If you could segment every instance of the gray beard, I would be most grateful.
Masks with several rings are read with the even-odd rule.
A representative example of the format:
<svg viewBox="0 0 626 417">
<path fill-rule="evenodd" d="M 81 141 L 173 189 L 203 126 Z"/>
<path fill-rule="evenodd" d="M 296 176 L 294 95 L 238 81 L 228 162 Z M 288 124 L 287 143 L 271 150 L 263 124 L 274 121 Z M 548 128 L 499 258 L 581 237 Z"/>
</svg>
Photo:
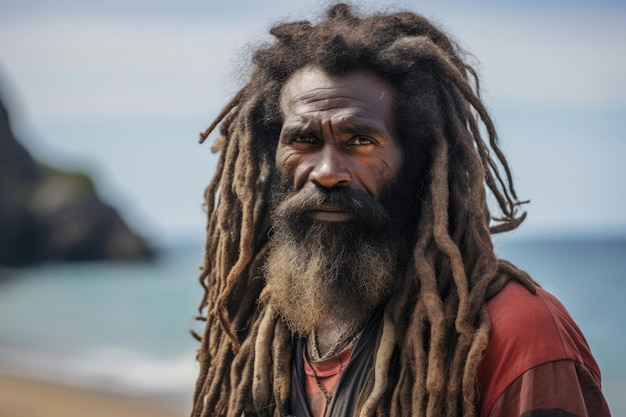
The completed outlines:
<svg viewBox="0 0 626 417">
<path fill-rule="evenodd" d="M 277 221 L 264 271 L 266 286 L 261 301 L 266 306 L 276 310 L 293 333 L 305 336 L 324 323 L 333 322 L 354 323 L 363 322 L 372 311 L 387 299 L 395 282 L 398 260 L 398 250 L 393 238 L 383 233 L 363 233 L 358 225 L 312 222 L 305 232 L 296 232 L 284 223 Z"/>
</svg>

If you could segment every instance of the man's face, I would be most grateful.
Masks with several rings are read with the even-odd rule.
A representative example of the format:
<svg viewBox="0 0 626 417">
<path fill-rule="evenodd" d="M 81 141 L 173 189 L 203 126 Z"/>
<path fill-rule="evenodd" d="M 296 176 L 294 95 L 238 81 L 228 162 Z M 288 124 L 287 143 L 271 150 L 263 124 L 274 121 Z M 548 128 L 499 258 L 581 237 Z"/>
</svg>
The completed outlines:
<svg viewBox="0 0 626 417">
<path fill-rule="evenodd" d="M 396 181 L 401 168 L 403 156 L 402 149 L 395 137 L 392 110 L 392 89 L 386 82 L 371 73 L 360 71 L 341 76 L 332 75 L 316 67 L 306 67 L 296 72 L 285 84 L 280 99 L 283 125 L 276 151 L 277 180 L 272 195 L 274 232 L 265 271 L 269 303 L 280 312 L 293 331 L 306 334 L 323 322 L 340 318 L 352 321 L 361 320 L 386 299 L 394 283 L 399 250 L 398 223 L 388 204 L 398 185 Z"/>
<path fill-rule="evenodd" d="M 309 188 L 337 189 L 347 187 L 368 194 L 372 197 L 378 199 L 385 187 L 396 178 L 400 170 L 403 158 L 402 149 L 394 135 L 393 100 L 392 88 L 383 80 L 370 72 L 359 71 L 340 76 L 331 74 L 318 67 L 305 67 L 296 72 L 285 84 L 280 99 L 280 107 L 283 119 L 283 124 L 276 152 L 276 167 L 281 177 L 289 182 L 294 191 Z M 343 222 L 349 220 L 352 215 L 329 205 L 309 212 L 310 219 L 327 222 Z"/>
</svg>

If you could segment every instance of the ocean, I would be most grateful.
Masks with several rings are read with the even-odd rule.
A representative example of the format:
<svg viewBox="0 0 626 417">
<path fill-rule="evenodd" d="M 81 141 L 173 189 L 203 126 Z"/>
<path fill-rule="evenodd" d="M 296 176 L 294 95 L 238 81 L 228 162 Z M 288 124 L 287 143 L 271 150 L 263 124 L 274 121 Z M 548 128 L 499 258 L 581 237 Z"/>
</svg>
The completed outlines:
<svg viewBox="0 0 626 417">
<path fill-rule="evenodd" d="M 202 259 L 202 241 L 162 245 L 160 257 L 156 261 L 141 263 L 90 263 L 51 265 L 15 270 L 0 270 L 0 374 L 22 376 L 147 399 L 184 412 L 189 411 L 196 374 L 195 351 L 198 345 L 189 333 L 190 328 L 200 332 L 203 326 L 194 320 L 202 290 L 197 282 L 198 268 Z M 604 392 L 614 416 L 626 415 L 626 333 L 626 304 L 623 300 L 626 289 L 626 239 L 586 238 L 515 240 L 509 238 L 495 241 L 497 253 L 519 265 L 562 301 L 584 332 L 602 371 Z"/>
</svg>

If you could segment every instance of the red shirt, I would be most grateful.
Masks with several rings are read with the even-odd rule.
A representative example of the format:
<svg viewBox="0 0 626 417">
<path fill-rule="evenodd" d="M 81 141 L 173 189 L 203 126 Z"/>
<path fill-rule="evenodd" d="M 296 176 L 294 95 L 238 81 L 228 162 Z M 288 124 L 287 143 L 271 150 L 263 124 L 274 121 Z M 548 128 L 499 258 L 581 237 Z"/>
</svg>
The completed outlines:
<svg viewBox="0 0 626 417">
<path fill-rule="evenodd" d="M 610 417 L 608 406 L 601 392 L 600 370 L 592 355 L 584 336 L 562 304 L 553 296 L 540 287 L 534 296 L 518 283 L 511 282 L 498 294 L 487 302 L 491 325 L 490 339 L 478 371 L 478 380 L 480 396 L 479 417 L 530 417 L 534 416 L 585 417 Z M 328 360 L 314 363 L 315 373 L 304 356 L 305 391 L 312 417 L 324 417 L 328 405 L 326 397 L 317 384 L 315 375 L 328 393 L 333 393 L 354 349 L 353 345 Z"/>
<path fill-rule="evenodd" d="M 491 324 L 490 339 L 480 366 L 478 375 L 481 398 L 480 417 L 511 416 L 518 417 L 536 410 L 553 411 L 553 415 L 596 416 L 611 416 L 600 388 L 600 370 L 583 335 L 563 305 L 552 295 L 539 287 L 536 297 L 519 284 L 512 282 L 487 303 Z"/>
<path fill-rule="evenodd" d="M 306 352 L 303 352 L 304 358 L 303 362 L 305 375 L 305 390 L 311 414 L 316 417 L 323 417 L 326 413 L 329 404 L 325 394 L 318 385 L 318 380 L 328 394 L 332 395 L 349 361 L 355 346 L 353 342 L 352 344 L 345 348 L 336 355 L 324 360 L 315 362 L 309 362 L 306 356 Z"/>
</svg>

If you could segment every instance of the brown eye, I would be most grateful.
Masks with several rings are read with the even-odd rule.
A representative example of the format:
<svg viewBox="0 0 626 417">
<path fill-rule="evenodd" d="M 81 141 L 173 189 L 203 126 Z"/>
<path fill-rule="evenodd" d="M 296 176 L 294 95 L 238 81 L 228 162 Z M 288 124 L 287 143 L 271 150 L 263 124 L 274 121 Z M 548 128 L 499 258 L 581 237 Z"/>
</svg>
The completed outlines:
<svg viewBox="0 0 626 417">
<path fill-rule="evenodd" d="M 349 145 L 361 146 L 372 145 L 376 143 L 371 137 L 365 136 L 357 136 L 353 138 L 350 140 Z"/>
<path fill-rule="evenodd" d="M 302 136 L 297 136 L 292 139 L 292 142 L 301 143 L 315 143 L 318 141 L 317 140 L 314 136 L 310 135 L 300 135 Z"/>
</svg>

